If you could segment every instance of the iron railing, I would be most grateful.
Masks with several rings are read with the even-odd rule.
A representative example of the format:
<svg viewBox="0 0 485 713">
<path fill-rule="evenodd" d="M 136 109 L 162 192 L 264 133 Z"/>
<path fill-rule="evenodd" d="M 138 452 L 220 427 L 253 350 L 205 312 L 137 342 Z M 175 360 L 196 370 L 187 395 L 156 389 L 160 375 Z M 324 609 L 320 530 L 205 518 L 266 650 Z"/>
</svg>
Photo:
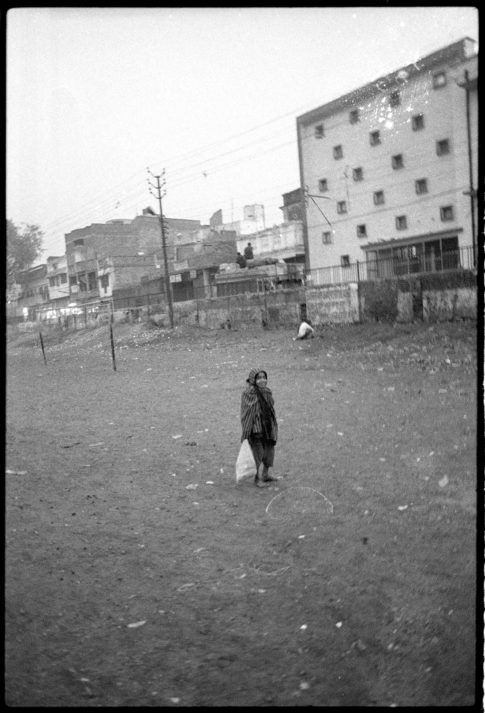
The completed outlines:
<svg viewBox="0 0 485 713">
<path fill-rule="evenodd" d="M 470 245 L 450 251 L 442 252 L 440 256 L 423 254 L 419 255 L 408 254 L 403 257 L 378 258 L 346 264 L 313 269 L 306 272 L 306 284 L 310 286 L 317 286 L 343 284 L 380 279 L 387 279 L 458 270 L 472 270 L 476 269 L 473 249 Z"/>
</svg>

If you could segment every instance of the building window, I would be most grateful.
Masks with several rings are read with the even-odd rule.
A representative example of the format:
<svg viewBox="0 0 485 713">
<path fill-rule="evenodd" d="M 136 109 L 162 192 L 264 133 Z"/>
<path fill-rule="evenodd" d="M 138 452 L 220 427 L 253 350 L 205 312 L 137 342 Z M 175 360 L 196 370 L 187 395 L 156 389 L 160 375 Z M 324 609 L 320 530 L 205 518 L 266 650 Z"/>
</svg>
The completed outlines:
<svg viewBox="0 0 485 713">
<path fill-rule="evenodd" d="M 362 167 L 358 167 L 353 169 L 353 180 L 357 182 L 363 180 L 363 169 Z"/>
<path fill-rule="evenodd" d="M 359 115 L 359 109 L 354 109 L 350 111 L 349 116 L 349 120 L 351 124 L 353 124 L 358 123 L 360 118 Z"/>
<path fill-rule="evenodd" d="M 427 181 L 427 179 L 419 179 L 415 181 L 415 186 L 416 194 L 420 195 L 428 192 Z"/>
<path fill-rule="evenodd" d="M 328 191 L 328 180 L 326 179 L 320 179 L 318 182 L 318 188 L 320 192 L 324 192 Z"/>
<path fill-rule="evenodd" d="M 433 75 L 433 88 L 436 89 L 446 86 L 447 80 L 446 76 L 446 72 L 442 71 L 438 72 Z"/>
<path fill-rule="evenodd" d="M 65 273 L 61 273 L 60 276 L 60 280 L 61 284 L 65 284 L 67 281 L 67 274 Z"/>
<path fill-rule="evenodd" d="M 438 156 L 445 155 L 450 153 L 450 146 L 449 141 L 448 139 L 444 139 L 436 142 L 436 152 Z"/>
<path fill-rule="evenodd" d="M 364 224 L 360 224 L 362 225 L 357 225 L 357 237 L 360 238 L 367 237 L 366 225 Z"/>
<path fill-rule="evenodd" d="M 77 283 L 77 279 L 76 275 L 71 275 L 69 278 L 69 285 L 76 285 Z"/>
<path fill-rule="evenodd" d="M 415 131 L 420 130 L 424 128 L 424 115 L 422 114 L 418 114 L 412 117 L 412 127 L 413 131 Z"/>
<path fill-rule="evenodd" d="M 326 231 L 322 233 L 322 243 L 326 245 L 328 244 L 332 244 L 332 235 L 331 231 Z"/>
<path fill-rule="evenodd" d="M 450 221 L 454 219 L 453 210 L 453 206 L 442 206 L 440 209 L 440 217 L 442 221 Z"/>
<path fill-rule="evenodd" d="M 339 214 L 343 214 L 347 212 L 347 208 L 346 201 L 341 201 L 337 202 L 337 213 Z"/>
<path fill-rule="evenodd" d="M 338 145 L 333 147 L 333 155 L 335 159 L 339 159 L 343 158 L 343 150 L 342 145 Z"/>
<path fill-rule="evenodd" d="M 105 293 L 107 292 L 107 289 L 109 285 L 109 274 L 107 274 L 100 276 L 100 282 L 101 288 L 103 288 Z"/>
<path fill-rule="evenodd" d="M 370 133 L 370 145 L 374 146 L 380 144 L 381 142 L 380 135 L 380 131 L 377 130 Z"/>
<path fill-rule="evenodd" d="M 73 245 L 76 246 L 83 246 L 84 244 L 84 239 L 77 239 L 76 241 L 75 239 Z"/>
<path fill-rule="evenodd" d="M 396 216 L 395 221 L 397 231 L 398 230 L 403 230 L 407 228 L 407 218 L 404 214 L 400 216 Z"/>
<path fill-rule="evenodd" d="M 384 204 L 385 200 L 384 199 L 384 191 L 381 190 L 379 191 L 374 192 L 373 200 L 375 205 L 380 205 Z"/>
<path fill-rule="evenodd" d="M 84 274 L 79 274 L 78 277 L 78 284 L 81 292 L 83 292 L 87 291 L 86 275 Z"/>
<path fill-rule="evenodd" d="M 403 154 L 399 154 L 397 155 L 392 156 L 392 168 L 398 170 L 396 169 L 400 169 L 404 167 L 403 158 Z"/>
<path fill-rule="evenodd" d="M 324 128 L 323 124 L 319 124 L 315 126 L 315 134 L 314 134 L 316 139 L 320 139 L 324 137 Z"/>
<path fill-rule="evenodd" d="M 349 255 L 342 255 L 341 258 L 341 265 L 342 267 L 346 267 L 350 266 L 350 259 Z"/>
<path fill-rule="evenodd" d="M 401 103 L 401 98 L 400 93 L 399 91 L 395 91 L 391 93 L 389 98 L 390 106 L 393 107 L 399 106 Z"/>
<path fill-rule="evenodd" d="M 89 291 L 96 290 L 96 274 L 95 272 L 91 272 L 89 273 L 88 274 L 88 287 Z"/>
</svg>

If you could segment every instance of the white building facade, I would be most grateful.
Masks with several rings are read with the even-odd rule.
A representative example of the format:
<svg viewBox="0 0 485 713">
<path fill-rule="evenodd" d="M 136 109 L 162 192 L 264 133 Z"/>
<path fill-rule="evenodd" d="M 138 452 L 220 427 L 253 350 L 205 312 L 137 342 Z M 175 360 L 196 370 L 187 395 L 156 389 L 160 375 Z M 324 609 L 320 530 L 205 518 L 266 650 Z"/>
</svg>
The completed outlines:
<svg viewBox="0 0 485 713">
<path fill-rule="evenodd" d="M 238 252 L 244 255 L 244 250 L 249 241 L 253 249 L 254 258 L 268 257 L 272 256 L 288 262 L 304 262 L 304 253 L 303 226 L 301 221 L 292 221 L 278 225 L 238 238 L 236 242 Z"/>
<path fill-rule="evenodd" d="M 477 82 L 478 66 L 477 45 L 471 38 L 465 38 L 455 43 L 297 118 L 301 189 L 306 197 L 303 217 L 307 270 L 312 272 L 336 266 L 346 268 L 357 262 L 362 262 L 370 277 L 402 274 L 476 265 L 477 250 L 478 112 Z"/>
</svg>

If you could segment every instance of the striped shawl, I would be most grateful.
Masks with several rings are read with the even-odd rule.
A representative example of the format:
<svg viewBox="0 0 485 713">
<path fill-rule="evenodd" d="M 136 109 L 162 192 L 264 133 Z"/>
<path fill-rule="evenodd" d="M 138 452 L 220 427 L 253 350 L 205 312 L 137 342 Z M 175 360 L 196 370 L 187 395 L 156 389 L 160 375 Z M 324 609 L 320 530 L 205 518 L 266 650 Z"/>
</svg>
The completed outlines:
<svg viewBox="0 0 485 713">
<path fill-rule="evenodd" d="M 274 402 L 271 390 L 267 387 L 258 387 L 255 382 L 255 375 L 264 369 L 252 369 L 247 380 L 248 386 L 244 389 L 241 399 L 241 412 L 242 440 L 255 433 L 260 434 L 267 440 L 277 443 L 278 431 L 278 427 L 274 407 Z"/>
</svg>

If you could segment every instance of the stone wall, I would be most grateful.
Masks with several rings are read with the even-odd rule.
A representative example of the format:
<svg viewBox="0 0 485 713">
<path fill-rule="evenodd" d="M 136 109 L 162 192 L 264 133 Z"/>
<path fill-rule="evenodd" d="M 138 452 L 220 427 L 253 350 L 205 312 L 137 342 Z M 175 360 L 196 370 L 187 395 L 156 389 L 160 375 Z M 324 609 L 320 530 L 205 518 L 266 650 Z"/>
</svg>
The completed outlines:
<svg viewBox="0 0 485 713">
<path fill-rule="evenodd" d="M 451 289 L 423 291 L 422 295 L 423 305 L 423 317 L 424 321 L 451 321 L 455 319 L 476 319 L 477 311 L 477 293 L 475 289 L 469 288 L 455 288 Z"/>
</svg>

